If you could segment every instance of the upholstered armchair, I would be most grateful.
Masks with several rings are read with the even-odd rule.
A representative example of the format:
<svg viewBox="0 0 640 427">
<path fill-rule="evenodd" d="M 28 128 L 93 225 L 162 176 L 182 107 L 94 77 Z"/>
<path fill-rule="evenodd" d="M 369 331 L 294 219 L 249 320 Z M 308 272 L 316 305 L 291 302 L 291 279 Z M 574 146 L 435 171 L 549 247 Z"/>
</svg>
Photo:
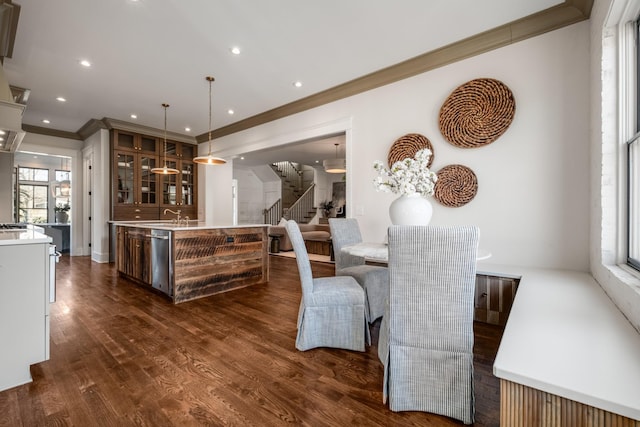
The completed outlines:
<svg viewBox="0 0 640 427">
<path fill-rule="evenodd" d="M 373 322 L 384 314 L 385 302 L 388 296 L 389 288 L 389 277 L 387 267 L 366 265 L 364 258 L 340 252 L 342 247 L 362 242 L 361 234 L 357 220 L 352 218 L 330 218 L 329 220 L 335 257 L 335 271 L 337 276 L 351 276 L 362 286 L 365 292 L 367 310 L 370 322 Z"/>
<path fill-rule="evenodd" d="M 313 278 L 310 262 L 298 224 L 290 219 L 285 225 L 295 253 L 302 289 L 302 297 L 298 314 L 296 348 L 302 351 L 318 347 L 331 347 L 359 351 L 365 351 L 365 342 L 369 345 L 370 339 L 365 310 L 365 297 L 363 289 L 351 276 L 340 276 Z"/>
<path fill-rule="evenodd" d="M 474 420 L 473 356 L 473 323 L 476 264 L 479 230 L 472 226 L 391 226 L 388 231 L 389 249 L 389 275 L 390 279 L 389 302 L 381 324 L 378 350 L 384 369 L 383 399 L 393 411 L 424 411 L 451 417 L 470 425 Z"/>
</svg>

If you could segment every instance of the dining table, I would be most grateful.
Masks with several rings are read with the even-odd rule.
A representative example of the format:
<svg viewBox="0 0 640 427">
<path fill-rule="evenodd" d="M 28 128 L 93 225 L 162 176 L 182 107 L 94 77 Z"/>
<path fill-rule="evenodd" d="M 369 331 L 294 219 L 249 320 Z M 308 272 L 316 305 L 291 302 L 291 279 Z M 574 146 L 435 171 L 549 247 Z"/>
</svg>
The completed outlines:
<svg viewBox="0 0 640 427">
<path fill-rule="evenodd" d="M 342 247 L 341 251 L 348 254 L 365 258 L 367 261 L 379 263 L 388 263 L 388 243 L 370 242 L 362 242 L 359 243 Z M 482 249 L 478 249 L 476 260 L 479 261 L 488 259 L 493 255 L 489 251 Z"/>
</svg>

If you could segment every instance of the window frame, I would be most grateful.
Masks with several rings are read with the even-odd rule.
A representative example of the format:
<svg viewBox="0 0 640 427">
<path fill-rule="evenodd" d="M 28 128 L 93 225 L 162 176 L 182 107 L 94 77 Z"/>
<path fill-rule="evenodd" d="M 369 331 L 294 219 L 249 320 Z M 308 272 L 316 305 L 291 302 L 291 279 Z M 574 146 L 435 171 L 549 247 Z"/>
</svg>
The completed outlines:
<svg viewBox="0 0 640 427">
<path fill-rule="evenodd" d="M 50 203 L 49 187 L 48 183 L 44 183 L 41 181 L 20 181 L 18 185 L 19 194 L 22 193 L 24 187 L 29 187 L 33 190 L 31 196 L 35 193 L 36 188 L 44 189 L 44 194 L 46 198 L 45 207 L 35 207 L 35 197 L 31 197 L 26 201 L 30 203 L 30 207 L 22 207 L 21 198 L 19 195 L 18 204 L 18 222 L 32 222 L 37 223 L 44 222 L 44 223 L 48 222 L 49 203 Z M 25 214 L 25 218 L 22 218 L 21 211 L 29 212 L 33 211 L 44 212 L 44 217 L 40 216 L 36 218 L 41 219 L 43 221 L 34 221 L 32 215 Z"/>
<path fill-rule="evenodd" d="M 633 184 L 632 176 L 634 172 L 637 174 L 640 168 L 640 164 L 633 164 L 634 157 L 632 153 L 634 145 L 636 150 L 640 150 L 640 131 L 634 137 L 627 142 L 627 154 L 626 152 L 627 161 L 626 175 L 627 181 L 627 194 L 626 201 L 627 207 L 626 211 L 627 221 L 626 235 L 627 241 L 626 251 L 627 265 L 636 270 L 640 271 L 640 253 L 635 253 L 632 249 L 632 243 L 640 241 L 640 235 L 632 236 L 632 233 L 640 234 L 640 219 L 636 214 L 635 219 L 635 223 L 632 224 L 634 216 L 634 206 L 640 205 L 640 183 Z"/>
<path fill-rule="evenodd" d="M 632 177 L 640 168 L 640 164 L 633 164 L 637 159 L 633 155 L 633 149 L 640 150 L 640 106 L 640 16 L 638 16 L 633 23 L 633 42 L 635 45 L 632 51 L 635 56 L 631 62 L 636 68 L 629 75 L 633 76 L 635 87 L 633 104 L 635 108 L 635 114 L 629 114 L 636 120 L 633 125 L 634 135 L 626 141 L 625 161 L 626 165 L 625 171 L 626 177 L 626 228 L 625 232 L 626 242 L 626 265 L 640 272 L 640 253 L 634 253 L 633 244 L 637 245 L 640 240 L 640 219 L 634 210 L 640 203 L 640 183 L 634 181 Z"/>
</svg>

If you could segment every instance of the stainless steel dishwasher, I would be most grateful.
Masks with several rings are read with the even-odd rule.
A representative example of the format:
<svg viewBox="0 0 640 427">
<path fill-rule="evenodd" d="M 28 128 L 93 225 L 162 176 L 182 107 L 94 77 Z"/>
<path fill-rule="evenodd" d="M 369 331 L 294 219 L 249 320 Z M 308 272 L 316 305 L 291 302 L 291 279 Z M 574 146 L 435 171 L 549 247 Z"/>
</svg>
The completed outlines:
<svg viewBox="0 0 640 427">
<path fill-rule="evenodd" d="M 173 264 L 171 260 L 172 255 L 171 246 L 171 240 L 172 234 L 170 230 L 151 229 L 151 253 L 152 275 L 152 287 L 157 289 L 166 294 L 173 297 Z"/>
</svg>

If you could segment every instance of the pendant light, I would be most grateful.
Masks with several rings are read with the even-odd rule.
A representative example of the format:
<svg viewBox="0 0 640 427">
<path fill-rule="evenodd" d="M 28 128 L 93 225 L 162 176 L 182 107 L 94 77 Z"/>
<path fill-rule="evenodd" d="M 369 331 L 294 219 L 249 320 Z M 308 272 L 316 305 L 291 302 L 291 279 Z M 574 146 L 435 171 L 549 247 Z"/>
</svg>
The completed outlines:
<svg viewBox="0 0 640 427">
<path fill-rule="evenodd" d="M 67 197 L 70 195 L 71 183 L 69 179 L 65 179 L 59 182 L 60 193 L 60 196 Z M 65 157 L 66 168 L 61 170 L 68 172 L 66 173 L 69 174 L 69 167 L 67 161 Z"/>
<path fill-rule="evenodd" d="M 49 188 L 50 188 L 52 197 L 69 197 L 71 190 L 71 181 L 68 179 L 57 180 L 58 172 L 69 177 L 71 172 L 69 168 L 68 159 L 67 157 L 61 156 L 60 159 L 61 165 L 59 170 L 56 170 L 56 179 L 49 182 Z"/>
<path fill-rule="evenodd" d="M 336 159 L 327 159 L 323 161 L 323 165 L 326 173 L 346 173 L 346 158 L 338 158 L 338 148 L 339 144 L 335 142 L 336 150 Z"/>
<path fill-rule="evenodd" d="M 166 139 L 167 129 L 167 109 L 169 106 L 169 104 L 163 103 L 162 106 L 164 109 L 164 140 L 163 161 L 164 165 L 162 168 L 158 167 L 151 169 L 151 172 L 158 174 L 171 175 L 179 174 L 179 170 L 172 168 L 168 168 L 166 159 L 167 149 L 167 143 Z"/>
<path fill-rule="evenodd" d="M 208 132 L 209 148 L 208 154 L 205 156 L 199 156 L 194 158 L 193 161 L 195 163 L 209 165 L 222 165 L 226 163 L 226 160 L 218 157 L 213 156 L 211 152 L 211 144 L 212 113 L 211 98 L 212 86 L 212 82 L 215 80 L 214 77 L 208 76 L 205 78 L 209 83 L 209 128 Z"/>
</svg>

